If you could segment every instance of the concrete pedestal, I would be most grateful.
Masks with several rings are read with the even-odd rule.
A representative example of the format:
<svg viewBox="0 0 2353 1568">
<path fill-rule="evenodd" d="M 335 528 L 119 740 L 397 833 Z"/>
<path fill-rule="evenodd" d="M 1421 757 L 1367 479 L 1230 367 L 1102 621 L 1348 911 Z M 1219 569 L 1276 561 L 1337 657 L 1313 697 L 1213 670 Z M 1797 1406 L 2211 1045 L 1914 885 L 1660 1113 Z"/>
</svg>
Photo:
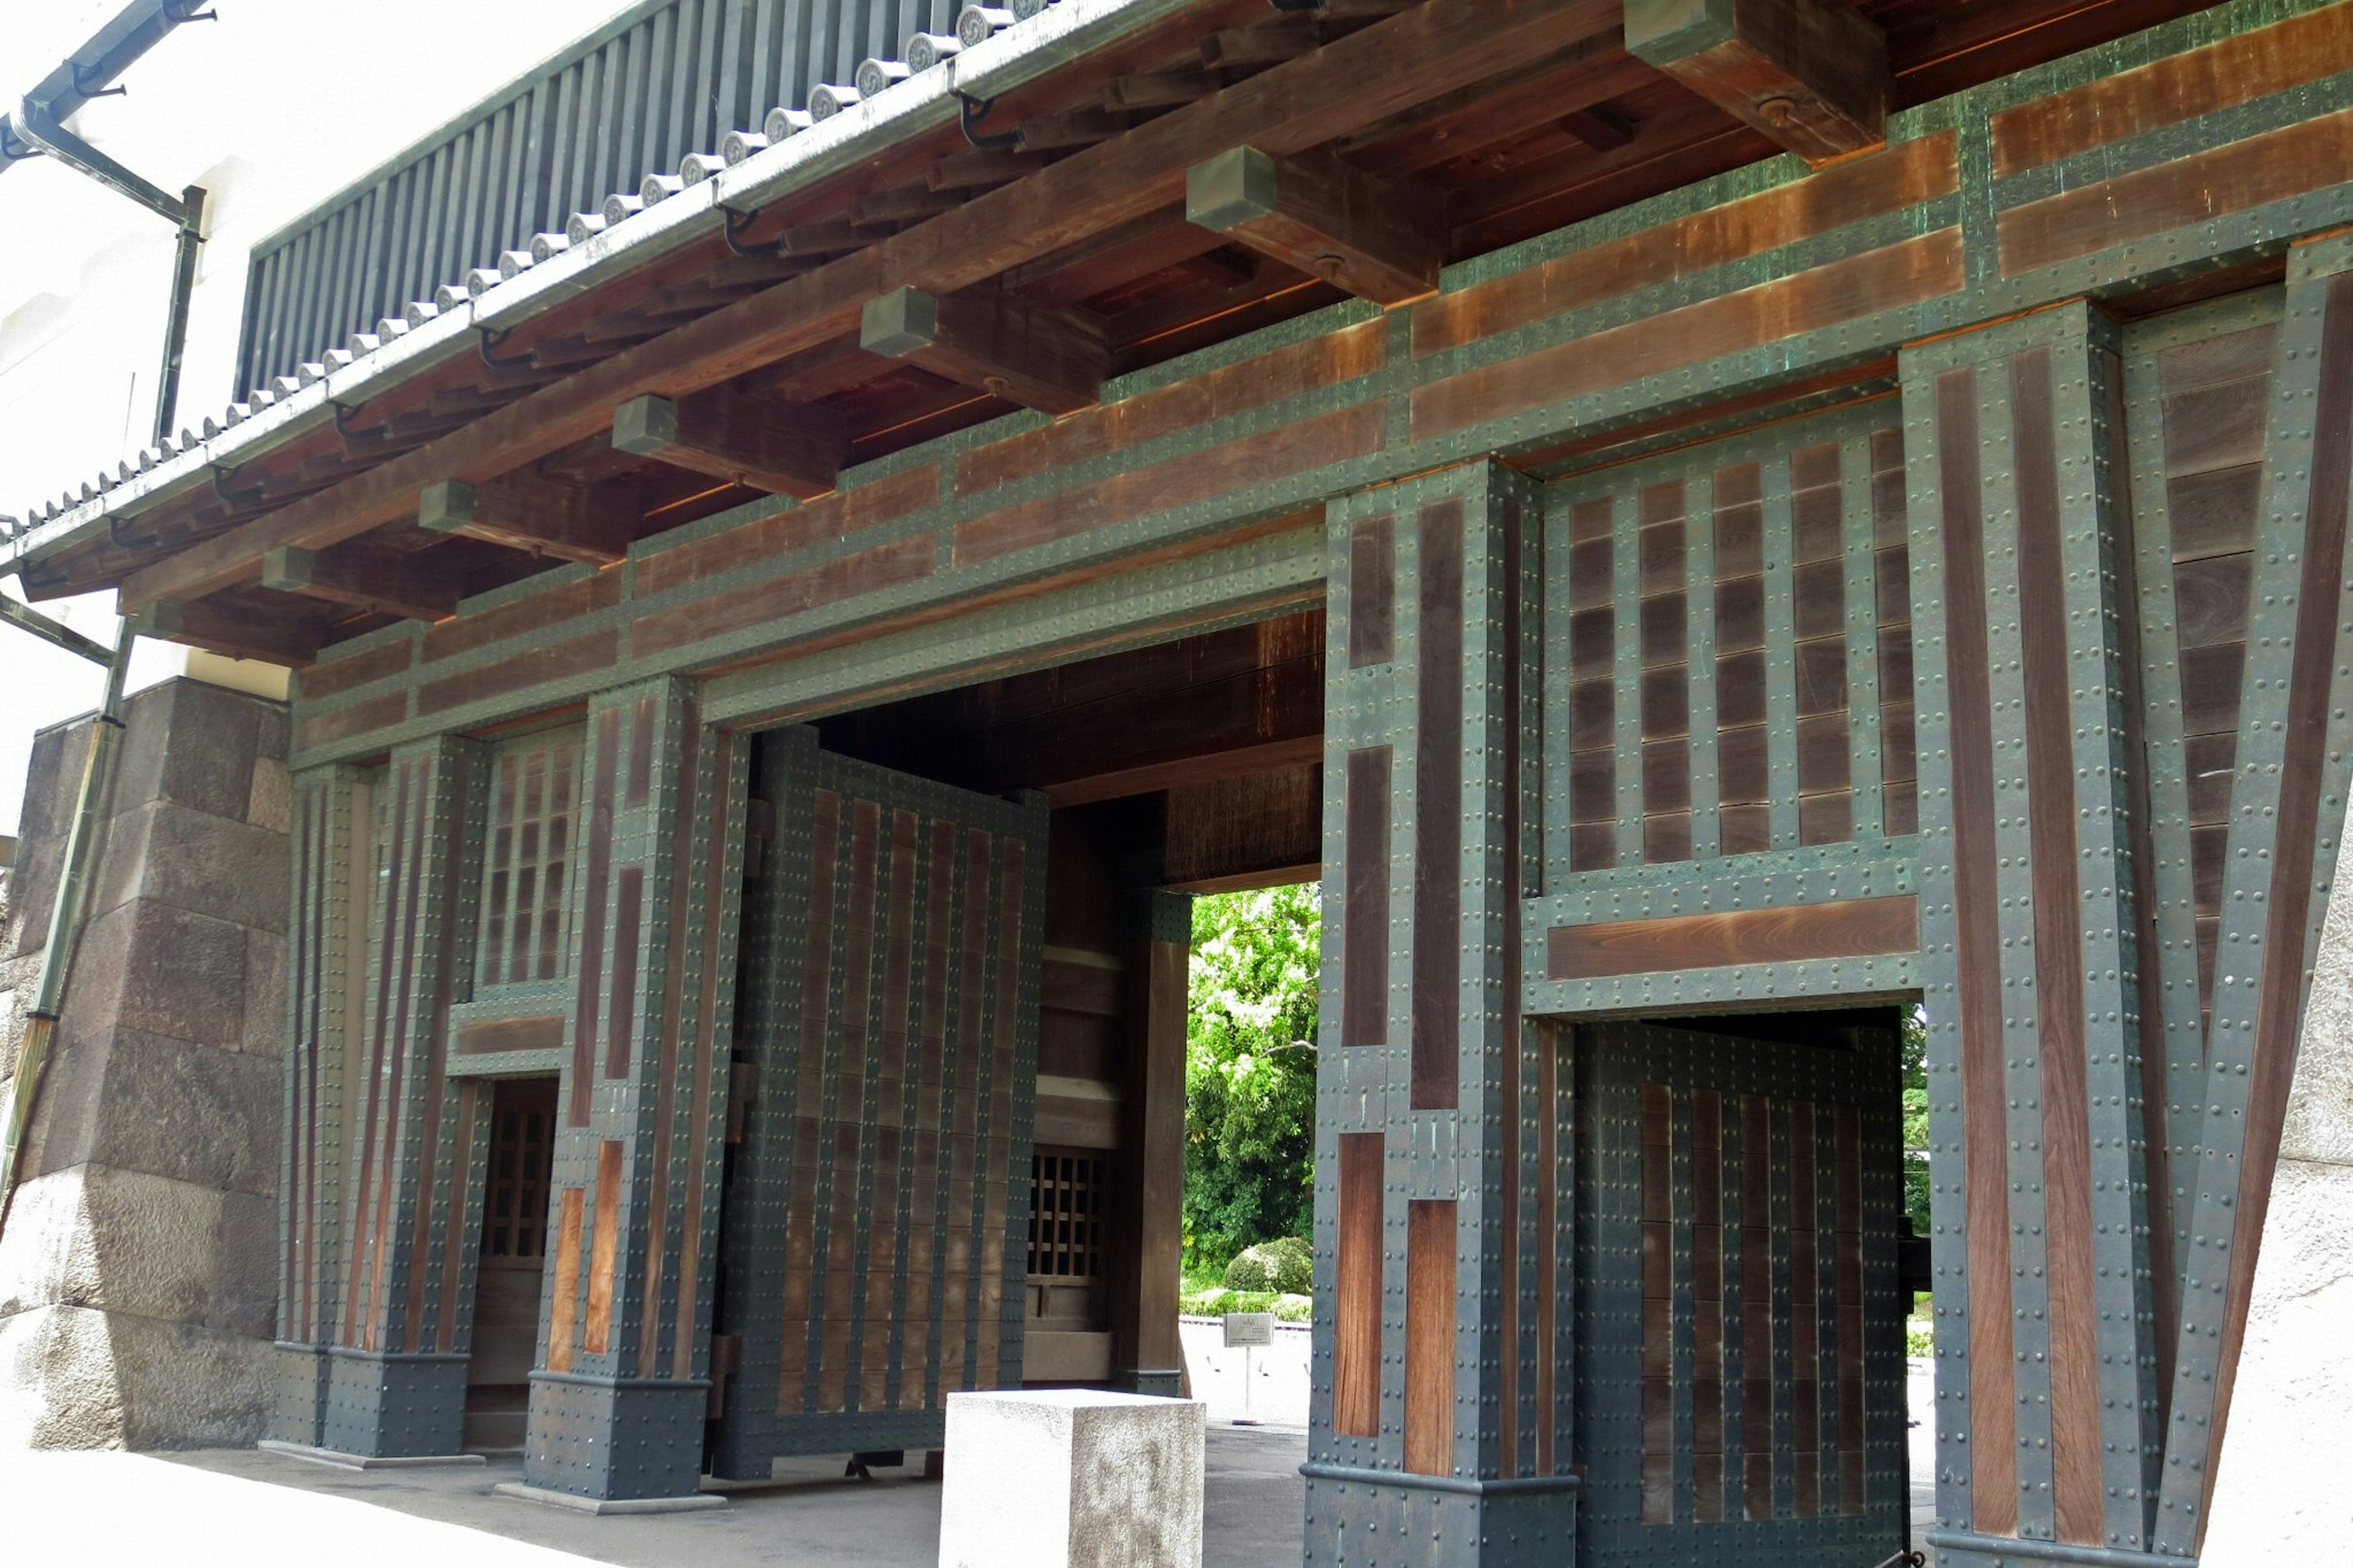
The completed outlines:
<svg viewBox="0 0 2353 1568">
<path fill-rule="evenodd" d="M 941 1516 L 939 1568 L 1199 1568 L 1202 1559 L 1206 1414 L 1199 1403 L 1086 1390 L 951 1394 L 946 1415 L 946 1468 Z"/>
</svg>

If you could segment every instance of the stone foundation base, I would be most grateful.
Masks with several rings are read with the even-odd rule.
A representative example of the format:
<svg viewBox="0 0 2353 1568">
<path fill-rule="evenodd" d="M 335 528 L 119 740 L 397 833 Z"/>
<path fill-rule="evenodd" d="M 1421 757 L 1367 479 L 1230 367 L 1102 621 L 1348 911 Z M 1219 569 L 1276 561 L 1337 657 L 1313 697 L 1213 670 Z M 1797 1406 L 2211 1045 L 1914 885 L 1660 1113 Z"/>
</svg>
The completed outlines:
<svg viewBox="0 0 2353 1568">
<path fill-rule="evenodd" d="M 601 1501 L 670 1500 L 697 1495 L 709 1384 L 702 1380 L 627 1380 L 534 1371 L 532 1375 L 524 1480 L 532 1489 Z"/>
</svg>

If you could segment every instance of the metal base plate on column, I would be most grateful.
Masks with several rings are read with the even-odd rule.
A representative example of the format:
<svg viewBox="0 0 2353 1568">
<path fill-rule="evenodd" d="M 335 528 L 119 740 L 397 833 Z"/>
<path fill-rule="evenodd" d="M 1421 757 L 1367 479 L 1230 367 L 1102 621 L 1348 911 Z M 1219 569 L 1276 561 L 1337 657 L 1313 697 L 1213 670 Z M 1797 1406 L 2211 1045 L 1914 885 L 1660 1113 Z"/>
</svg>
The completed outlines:
<svg viewBox="0 0 2353 1568">
<path fill-rule="evenodd" d="M 500 1482 L 492 1488 L 494 1494 L 519 1500 L 598 1515 L 653 1514 L 706 1510 L 726 1506 L 724 1496 L 701 1492 L 675 1497 L 607 1500 L 589 1498 L 519 1482 Z"/>
<path fill-rule="evenodd" d="M 380 1457 L 362 1455 L 274 1439 L 263 1439 L 255 1444 L 258 1449 L 300 1460 L 344 1469 L 362 1470 L 440 1467 L 480 1466 L 486 1462 L 482 1455 L 460 1453 L 445 1455 Z"/>
</svg>

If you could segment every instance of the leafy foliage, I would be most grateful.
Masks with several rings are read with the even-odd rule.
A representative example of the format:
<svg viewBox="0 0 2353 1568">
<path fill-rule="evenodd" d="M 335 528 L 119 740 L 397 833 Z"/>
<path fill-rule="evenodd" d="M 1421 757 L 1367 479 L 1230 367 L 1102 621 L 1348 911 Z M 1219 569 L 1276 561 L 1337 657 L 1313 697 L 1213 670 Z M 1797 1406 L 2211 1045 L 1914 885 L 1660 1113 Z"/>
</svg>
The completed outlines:
<svg viewBox="0 0 2353 1568">
<path fill-rule="evenodd" d="M 1927 1096 L 1925 1065 L 1927 1037 L 1926 1012 L 1916 1005 L 1905 1012 L 1901 1034 L 1902 1100 L 1904 1151 L 1905 1209 L 1916 1234 L 1929 1236 L 1930 1178 L 1929 1174 Z"/>
<path fill-rule="evenodd" d="M 1318 890 L 1312 884 L 1200 897 L 1194 904 L 1187 1024 L 1186 1174 L 1183 1208 L 1187 1268 L 1214 1273 L 1252 1243 L 1305 1234 L 1312 1223 L 1313 1140 L 1320 931 Z"/>
<path fill-rule="evenodd" d="M 1284 1237 L 1250 1247 L 1236 1255 L 1224 1271 L 1223 1281 L 1227 1288 L 1240 1290 L 1271 1290 L 1279 1293 L 1302 1294 L 1312 1290 L 1313 1258 L 1310 1245 L 1299 1237 Z"/>
</svg>

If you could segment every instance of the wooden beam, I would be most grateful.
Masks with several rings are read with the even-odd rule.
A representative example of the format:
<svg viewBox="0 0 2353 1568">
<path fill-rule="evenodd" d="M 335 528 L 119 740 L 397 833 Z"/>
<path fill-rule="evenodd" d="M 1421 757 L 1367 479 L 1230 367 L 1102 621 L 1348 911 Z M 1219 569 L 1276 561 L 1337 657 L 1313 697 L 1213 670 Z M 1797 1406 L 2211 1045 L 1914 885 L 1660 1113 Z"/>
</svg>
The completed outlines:
<svg viewBox="0 0 2353 1568">
<path fill-rule="evenodd" d="M 615 413 L 611 439 L 616 449 L 772 493 L 807 500 L 834 490 L 849 446 L 849 434 L 840 418 L 828 410 L 743 396 L 723 387 L 676 399 L 646 395 L 624 404 Z"/>
<path fill-rule="evenodd" d="M 1411 9 L 1144 124 L 896 235 L 594 363 L 417 450 L 131 574 L 121 586 L 125 605 L 195 597 L 253 578 L 264 552 L 281 544 L 320 546 L 354 537 L 409 513 L 422 487 L 450 478 L 480 484 L 606 427 L 617 404 L 648 392 L 674 396 L 733 380 L 746 372 L 858 330 L 865 303 L 903 285 L 942 295 L 987 281 L 1021 261 L 1056 251 L 1180 202 L 1187 168 L 1224 147 L 1250 143 L 1277 157 L 1293 154 L 1617 27 L 1619 0 L 1425 0 Z"/>
<path fill-rule="evenodd" d="M 1433 190 L 1416 182 L 1368 174 L 1324 153 L 1279 159 L 1248 145 L 1223 152 L 1187 171 L 1187 218 L 1200 228 L 1223 235 L 1365 299 L 1391 307 L 1436 292 L 1445 233 L 1443 203 Z"/>
<path fill-rule="evenodd" d="M 869 301 L 862 313 L 860 344 L 867 352 L 908 361 L 952 381 L 1055 416 L 1067 415 L 1096 405 L 1109 353 L 1103 319 L 1080 310 L 1041 306 L 997 289 L 985 289 L 942 296 L 907 286 Z"/>
<path fill-rule="evenodd" d="M 458 583 L 448 578 L 438 582 L 424 563 L 388 552 L 358 550 L 348 545 L 333 552 L 314 552 L 297 545 L 272 550 L 263 560 L 261 586 L 348 606 L 420 620 L 438 620 L 454 613 L 461 595 Z"/>
<path fill-rule="evenodd" d="M 1167 886 L 1192 891 L 1227 891 L 1312 879 L 1320 875 L 1322 817 L 1322 773 L 1319 765 L 1310 762 L 1283 769 L 1175 786 L 1166 793 L 1162 876 Z"/>
<path fill-rule="evenodd" d="M 473 538 L 561 560 L 604 566 L 623 558 L 635 535 L 636 518 L 606 502 L 601 491 L 565 487 L 517 472 L 479 483 L 448 479 L 427 483 L 417 496 L 417 526 L 428 531 Z"/>
<path fill-rule="evenodd" d="M 132 615 L 130 629 L 140 636 L 196 647 L 234 658 L 256 659 L 291 668 L 305 668 L 313 662 L 324 642 L 324 625 L 302 620 L 269 621 L 240 607 L 230 608 L 206 602 L 152 601 Z"/>
<path fill-rule="evenodd" d="M 1835 0 L 1627 0 L 1623 19 L 1628 50 L 1814 165 L 1882 143 L 1892 80 L 1884 35 L 1875 23 Z"/>
</svg>

